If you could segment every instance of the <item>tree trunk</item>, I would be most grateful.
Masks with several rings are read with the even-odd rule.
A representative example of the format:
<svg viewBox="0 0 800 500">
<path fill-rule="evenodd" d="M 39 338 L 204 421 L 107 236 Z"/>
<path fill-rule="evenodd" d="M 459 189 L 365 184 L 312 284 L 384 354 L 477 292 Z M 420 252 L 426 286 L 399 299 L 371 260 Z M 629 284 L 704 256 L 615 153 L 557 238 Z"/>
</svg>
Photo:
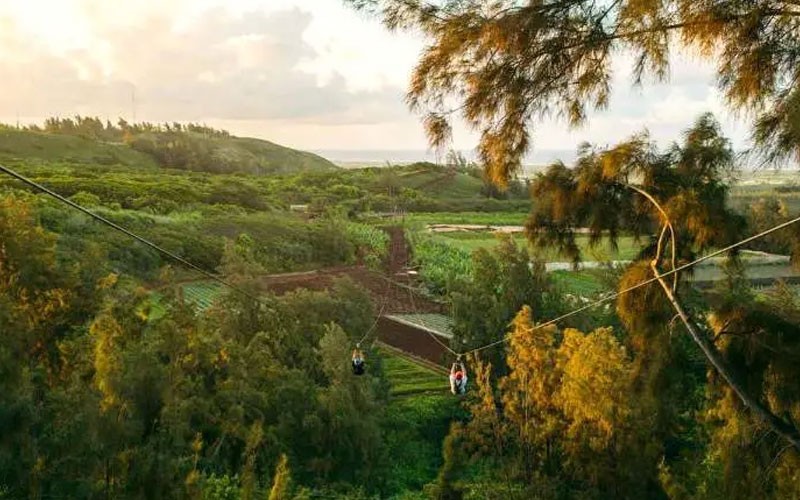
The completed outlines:
<svg viewBox="0 0 800 500">
<path fill-rule="evenodd" d="M 758 400 L 748 393 L 735 376 L 733 370 L 722 357 L 716 347 L 697 330 L 680 304 L 676 299 L 670 287 L 664 280 L 659 272 L 655 261 L 650 263 L 654 273 L 669 300 L 686 327 L 691 337 L 703 352 L 705 356 L 733 390 L 744 404 L 774 431 L 792 444 L 800 452 L 800 433 L 796 427 L 775 415 Z"/>
</svg>

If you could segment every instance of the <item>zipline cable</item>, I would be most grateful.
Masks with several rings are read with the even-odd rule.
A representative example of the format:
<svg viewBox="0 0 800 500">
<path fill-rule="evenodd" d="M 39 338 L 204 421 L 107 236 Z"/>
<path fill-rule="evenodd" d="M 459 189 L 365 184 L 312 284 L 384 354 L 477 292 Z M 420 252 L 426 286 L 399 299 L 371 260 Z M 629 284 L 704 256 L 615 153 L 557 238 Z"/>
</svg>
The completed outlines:
<svg viewBox="0 0 800 500">
<path fill-rule="evenodd" d="M 362 344 L 371 333 L 376 329 L 381 317 L 382 317 L 388 303 L 392 282 L 384 276 L 385 282 L 385 290 L 381 306 L 371 326 L 361 338 L 356 345 L 358 347 Z M 392 241 L 392 248 L 389 249 L 389 265 L 391 268 L 391 258 L 394 251 L 394 241 Z M 397 209 L 395 205 L 393 219 L 396 217 Z M 377 336 L 373 342 L 377 340 Z"/>
<path fill-rule="evenodd" d="M 183 265 L 253 300 L 261 303 L 262 299 L 240 288 L 221 277 L 187 260 L 139 235 L 80 205 L 27 177 L 1 164 L 0 171 L 24 183 L 85 214 L 99 222 L 108 226 L 126 235 Z M 359 345 L 373 332 L 377 325 L 379 319 L 382 315 L 388 300 L 385 296 L 378 315 L 372 325 L 359 341 Z"/>
<path fill-rule="evenodd" d="M 5 166 L 0 163 L 0 171 L 38 190 L 71 207 L 157 251 L 215 281 L 247 297 L 260 302 L 261 299 L 234 285 L 224 279 L 138 235 L 127 229 L 99 215 Z M 619 291 L 550 320 L 532 327 L 535 330 L 544 328 L 587 310 L 609 302 L 636 289 L 655 283 L 661 278 L 673 275 L 719 255 L 723 254 L 748 243 L 790 226 L 800 221 L 800 216 L 761 232 L 669 271 L 664 272 L 658 277 L 654 277 Z M 475 353 L 504 343 L 510 340 L 513 335 L 508 335 L 497 341 L 463 352 L 457 352 L 442 342 L 425 327 L 424 331 L 434 340 L 456 357 L 460 357 Z M 409 290 L 413 309 L 417 311 L 411 288 Z"/>
<path fill-rule="evenodd" d="M 730 251 L 743 245 L 768 235 L 776 231 L 783 229 L 800 221 L 800 216 L 790 220 L 754 235 L 688 263 L 680 266 L 672 270 L 660 274 L 660 276 L 649 279 L 619 291 L 553 319 L 537 325 L 533 327 L 533 330 L 541 329 L 554 324 L 584 311 L 614 300 L 620 296 L 642 287 L 649 285 L 656 282 L 661 278 L 673 275 L 719 255 Z M 502 339 L 468 351 L 460 355 L 466 355 L 476 353 L 481 351 L 504 343 L 510 340 L 513 335 L 507 335 Z"/>
<path fill-rule="evenodd" d="M 231 289 L 236 291 L 247 297 L 257 301 L 262 300 L 257 297 L 227 281 L 218 275 L 208 271 L 197 265 L 115 223 L 68 199 L 67 198 L 1 164 L 0 165 L 0 172 L 5 173 L 29 186 L 34 188 L 110 227 L 126 235 L 168 257 Z"/>
<path fill-rule="evenodd" d="M 423 326 L 422 330 L 437 343 L 442 347 L 455 356 L 459 358 L 460 354 L 454 350 L 449 346 L 440 340 L 435 334 L 430 331 L 431 329 L 428 327 L 422 314 L 420 314 L 415 302 L 413 288 L 410 286 L 408 287 L 409 295 L 412 307 L 422 326 Z"/>
<path fill-rule="evenodd" d="M 357 343 L 356 346 L 359 347 L 376 328 L 380 319 L 385 311 L 388 300 L 388 296 L 390 285 L 387 281 L 386 289 L 381 306 L 373 322 L 370 327 Z"/>
</svg>

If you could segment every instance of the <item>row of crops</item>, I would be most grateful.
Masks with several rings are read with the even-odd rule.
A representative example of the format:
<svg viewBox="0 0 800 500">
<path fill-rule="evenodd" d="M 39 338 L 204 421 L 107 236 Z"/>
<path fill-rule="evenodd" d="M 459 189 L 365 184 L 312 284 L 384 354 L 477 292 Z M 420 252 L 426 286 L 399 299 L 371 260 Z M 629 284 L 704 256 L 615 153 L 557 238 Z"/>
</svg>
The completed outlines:
<svg viewBox="0 0 800 500">
<path fill-rule="evenodd" d="M 188 304 L 193 304 L 201 311 L 210 307 L 222 291 L 222 285 L 217 283 L 205 282 L 195 282 L 197 283 L 186 284 L 182 286 L 182 290 L 184 299 Z"/>
<path fill-rule="evenodd" d="M 394 354 L 384 353 L 384 370 L 391 383 L 391 395 L 407 397 L 427 393 L 438 393 L 445 394 L 448 390 L 448 381 L 446 377 L 420 365 Z"/>
<path fill-rule="evenodd" d="M 470 252 L 458 248 L 423 234 L 413 233 L 410 238 L 414 248 L 413 257 L 413 263 L 419 267 L 419 274 L 432 293 L 443 294 L 449 289 L 448 284 L 468 279 L 471 273 L 472 265 Z"/>
</svg>

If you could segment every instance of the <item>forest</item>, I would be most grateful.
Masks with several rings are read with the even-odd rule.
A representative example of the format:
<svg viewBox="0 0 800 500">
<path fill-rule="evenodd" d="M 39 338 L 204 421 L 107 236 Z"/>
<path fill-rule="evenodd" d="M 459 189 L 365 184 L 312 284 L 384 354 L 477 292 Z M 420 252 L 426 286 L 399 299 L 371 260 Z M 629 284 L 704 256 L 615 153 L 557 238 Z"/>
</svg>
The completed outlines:
<svg viewBox="0 0 800 500">
<path fill-rule="evenodd" d="M 380 19 L 391 30 L 419 30 L 429 38 L 410 84 L 409 105 L 421 114 L 433 146 L 448 144 L 453 113 L 441 107 L 455 99 L 464 118 L 480 132 L 477 164 L 452 151 L 442 162 L 345 169 L 315 155 L 193 123 L 112 123 L 92 117 L 50 118 L 42 125 L 0 129 L 0 499 L 99 498 L 273 499 L 703 499 L 800 498 L 800 276 L 793 267 L 800 252 L 800 191 L 796 170 L 779 169 L 798 160 L 800 13 L 791 1 L 525 2 L 349 0 L 353 7 Z M 607 105 L 611 54 L 621 49 L 636 53 L 635 72 L 665 78 L 673 42 L 719 58 L 719 86 L 733 108 L 750 112 L 754 150 L 741 157 L 712 113 L 687 118 L 683 133 L 664 146 L 645 130 L 610 145 L 580 144 L 574 163 L 555 162 L 523 177 L 521 159 L 535 136 L 534 118 L 554 113 L 575 125 L 588 121 L 587 109 Z M 446 319 L 449 336 L 437 361 L 391 346 L 383 335 L 387 315 Z M 451 394 L 447 374 L 454 361 L 463 362 L 470 377 L 465 395 Z M 350 368 L 354 347 L 366 352 L 367 374 L 357 377 Z"/>
</svg>

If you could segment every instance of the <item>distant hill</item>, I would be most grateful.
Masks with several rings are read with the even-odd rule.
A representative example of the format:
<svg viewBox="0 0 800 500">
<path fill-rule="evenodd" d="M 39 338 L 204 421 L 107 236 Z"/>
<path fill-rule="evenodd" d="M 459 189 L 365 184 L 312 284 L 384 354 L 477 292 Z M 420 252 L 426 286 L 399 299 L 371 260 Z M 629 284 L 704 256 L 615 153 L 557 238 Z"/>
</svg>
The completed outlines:
<svg viewBox="0 0 800 500">
<path fill-rule="evenodd" d="M 247 173 L 256 175 L 281 174 L 334 170 L 338 168 L 331 162 L 315 154 L 296 150 L 255 138 L 241 138 L 233 136 L 208 135 L 199 132 L 185 131 L 147 131 L 126 139 L 132 148 L 150 154 L 164 167 L 216 173 Z"/>
<path fill-rule="evenodd" d="M 259 175 L 337 170 L 334 164 L 318 155 L 285 147 L 260 139 L 235 137 L 226 132 L 198 125 L 167 125 L 137 124 L 131 125 L 121 121 L 117 127 L 94 118 L 77 117 L 73 119 L 48 119 L 43 128 L 37 127 L 22 129 L 0 126 L 0 160 L 41 160 L 47 162 L 59 162 L 106 165 L 118 164 L 146 168 L 162 167 L 213 173 L 246 173 Z"/>
<path fill-rule="evenodd" d="M 147 168 L 158 168 L 158 163 L 151 155 L 137 151 L 122 143 L 114 144 L 77 136 L 54 134 L 0 127 L 0 161 L 19 160 L 40 160 L 44 162 L 58 162 L 82 164 L 111 165 L 119 164 Z"/>
</svg>

